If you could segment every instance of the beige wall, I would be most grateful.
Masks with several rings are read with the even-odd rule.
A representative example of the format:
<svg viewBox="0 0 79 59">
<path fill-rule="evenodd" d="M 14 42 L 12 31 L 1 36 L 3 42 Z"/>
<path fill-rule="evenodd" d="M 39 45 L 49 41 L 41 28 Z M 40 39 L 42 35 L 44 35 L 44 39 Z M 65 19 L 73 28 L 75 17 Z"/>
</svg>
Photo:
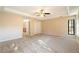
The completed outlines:
<svg viewBox="0 0 79 59">
<path fill-rule="evenodd" d="M 16 14 L 17 13 L 6 12 L 2 11 L 4 12 L 0 12 L 0 34 L 1 38 L 0 36 L 0 41 L 5 41 L 10 39 L 14 39 L 22 37 L 23 31 L 23 20 L 24 20 L 23 16 Z M 33 35 L 41 33 L 41 21 L 38 20 L 33 18 L 29 17 L 30 23 L 30 35 Z"/>
<path fill-rule="evenodd" d="M 45 34 L 51 35 L 62 36 L 68 36 L 68 17 L 61 17 L 57 18 L 49 20 L 42 21 L 42 32 Z"/>
<path fill-rule="evenodd" d="M 79 10 L 78 13 L 76 16 L 76 35 L 78 38 L 79 40 Z"/>
<path fill-rule="evenodd" d="M 22 33 L 23 23 L 23 16 L 13 13 L 2 11 L 0 13 L 0 41 L 5 41 L 10 39 L 14 39 L 22 37 Z"/>
<path fill-rule="evenodd" d="M 0 11 L 0 27 L 2 27 L 3 19 L 2 21 L 3 16 L 3 12 Z"/>
</svg>

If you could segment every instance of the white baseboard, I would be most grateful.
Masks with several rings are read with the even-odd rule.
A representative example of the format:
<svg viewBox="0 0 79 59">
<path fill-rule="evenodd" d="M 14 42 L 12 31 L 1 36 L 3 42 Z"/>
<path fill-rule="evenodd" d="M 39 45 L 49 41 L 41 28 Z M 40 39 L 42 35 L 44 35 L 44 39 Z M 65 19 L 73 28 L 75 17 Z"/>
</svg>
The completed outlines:
<svg viewBox="0 0 79 59">
<path fill-rule="evenodd" d="M 59 35 L 55 35 L 44 33 L 42 34 L 51 36 L 64 38 L 70 40 L 75 40 L 76 36 L 74 34 L 73 36 L 71 35 L 72 36 L 68 35 L 62 35 L 64 36 Z"/>
<path fill-rule="evenodd" d="M 22 38 L 22 36 L 16 36 L 14 37 L 8 37 L 4 39 L 1 39 L 0 42 L 9 41 L 10 40 L 14 40 L 20 38 Z"/>
</svg>

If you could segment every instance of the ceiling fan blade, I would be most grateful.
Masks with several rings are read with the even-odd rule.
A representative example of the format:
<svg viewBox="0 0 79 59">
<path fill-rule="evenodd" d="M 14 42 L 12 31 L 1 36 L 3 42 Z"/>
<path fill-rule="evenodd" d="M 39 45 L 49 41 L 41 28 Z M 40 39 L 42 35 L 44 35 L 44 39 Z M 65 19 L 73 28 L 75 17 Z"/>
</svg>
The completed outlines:
<svg viewBox="0 0 79 59">
<path fill-rule="evenodd" d="M 41 16 L 39 14 L 35 16 Z"/>
<path fill-rule="evenodd" d="M 35 12 L 35 15 L 38 16 L 45 17 L 47 15 L 52 14 L 48 12 L 45 12 L 42 8 L 39 12 Z"/>
<path fill-rule="evenodd" d="M 35 13 L 36 16 L 40 16 L 40 13 L 36 12 Z"/>
<path fill-rule="evenodd" d="M 43 13 L 47 15 L 52 14 L 50 13 Z"/>
</svg>

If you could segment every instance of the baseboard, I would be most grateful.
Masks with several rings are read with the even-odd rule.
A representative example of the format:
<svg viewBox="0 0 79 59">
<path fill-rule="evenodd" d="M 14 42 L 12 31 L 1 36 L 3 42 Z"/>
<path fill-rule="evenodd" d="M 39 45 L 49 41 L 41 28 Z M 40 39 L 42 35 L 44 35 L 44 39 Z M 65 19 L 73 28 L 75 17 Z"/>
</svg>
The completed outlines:
<svg viewBox="0 0 79 59">
<path fill-rule="evenodd" d="M 65 36 L 67 35 L 63 36 L 58 35 L 60 36 L 56 35 L 52 35 L 44 33 L 42 34 L 45 35 L 46 35 L 59 38 L 63 38 L 73 40 L 77 39 L 76 38 L 75 34 L 74 36 L 67 36 L 69 35 Z"/>
<path fill-rule="evenodd" d="M 30 37 L 41 35 L 43 33 L 37 33 L 39 34 L 30 35 Z"/>
<path fill-rule="evenodd" d="M 48 34 L 44 34 L 43 32 L 43 35 L 45 35 L 57 37 L 65 37 L 63 36 L 54 35 Z"/>
<path fill-rule="evenodd" d="M 16 36 L 14 37 L 8 37 L 5 39 L 1 39 L 0 42 L 6 42 L 4 41 L 14 40 L 20 38 L 22 38 L 22 36 Z"/>
</svg>

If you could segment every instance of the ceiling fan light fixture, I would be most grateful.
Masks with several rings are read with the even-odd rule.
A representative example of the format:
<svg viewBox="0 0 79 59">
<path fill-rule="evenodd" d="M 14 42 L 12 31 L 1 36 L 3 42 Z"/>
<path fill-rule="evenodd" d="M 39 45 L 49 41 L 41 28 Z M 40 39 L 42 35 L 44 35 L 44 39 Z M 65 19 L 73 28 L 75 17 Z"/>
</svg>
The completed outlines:
<svg viewBox="0 0 79 59">
<path fill-rule="evenodd" d="M 42 14 L 39 16 L 43 17 L 46 15 Z"/>
<path fill-rule="evenodd" d="M 47 12 L 46 13 L 44 9 L 40 9 L 35 13 L 37 17 L 38 16 L 45 17 L 45 16 L 51 14 Z"/>
</svg>

